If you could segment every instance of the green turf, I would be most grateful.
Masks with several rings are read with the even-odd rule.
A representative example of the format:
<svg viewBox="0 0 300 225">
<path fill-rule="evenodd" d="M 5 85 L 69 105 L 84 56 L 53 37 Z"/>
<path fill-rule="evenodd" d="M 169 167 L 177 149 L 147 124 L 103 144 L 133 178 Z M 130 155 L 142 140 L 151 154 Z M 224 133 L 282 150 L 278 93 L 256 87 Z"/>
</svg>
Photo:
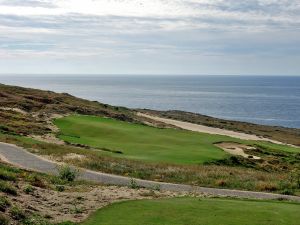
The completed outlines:
<svg viewBox="0 0 300 225">
<path fill-rule="evenodd" d="M 124 154 L 105 152 L 102 153 L 112 156 L 130 159 L 141 160 L 153 162 L 162 162 L 182 164 L 199 164 L 210 161 L 222 159 L 229 155 L 214 145 L 215 142 L 226 141 L 234 141 L 252 144 L 257 143 L 266 147 L 271 147 L 276 150 L 291 151 L 295 151 L 293 148 L 259 142 L 246 142 L 241 140 L 219 135 L 214 135 L 188 131 L 171 129 L 161 129 L 139 124 L 135 124 L 111 119 L 92 116 L 86 116 L 74 115 L 58 119 L 54 122 L 60 129 L 61 133 L 59 137 L 64 140 L 73 143 L 83 144 L 99 148 L 108 149 L 114 151 L 120 151 Z"/>
<path fill-rule="evenodd" d="M 176 198 L 174 199 L 144 200 L 123 202 L 114 204 L 99 210 L 95 213 L 86 221 L 81 225 L 96 225 L 100 224 L 111 225 L 138 225 L 142 224 L 149 225 L 300 225 L 300 213 L 299 215 L 300 204 L 279 202 L 242 200 L 225 199 L 189 198 Z"/>
<path fill-rule="evenodd" d="M 201 134 L 200 133 L 171 129 L 161 129 L 138 124 L 134 124 L 126 122 L 119 121 L 112 119 L 87 116 L 70 116 L 55 120 L 55 124 L 60 128 L 61 132 L 60 138 L 71 143 L 78 143 L 100 148 L 105 148 L 113 150 L 122 151 L 124 154 L 106 153 L 113 156 L 124 157 L 129 159 L 142 160 L 156 162 L 164 162 L 184 164 L 195 164 L 224 158 L 227 154 L 212 144 L 217 141 L 226 140 L 232 140 L 229 138 L 215 135 Z"/>
</svg>

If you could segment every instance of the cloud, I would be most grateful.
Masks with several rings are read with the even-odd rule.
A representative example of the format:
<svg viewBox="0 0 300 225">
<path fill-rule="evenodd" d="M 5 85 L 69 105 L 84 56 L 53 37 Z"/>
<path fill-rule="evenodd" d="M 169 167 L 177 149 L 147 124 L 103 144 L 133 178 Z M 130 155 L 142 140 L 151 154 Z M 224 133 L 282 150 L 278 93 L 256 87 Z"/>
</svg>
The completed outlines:
<svg viewBox="0 0 300 225">
<path fill-rule="evenodd" d="M 23 60 L 45 60 L 45 64 L 50 59 L 85 59 L 93 63 L 110 59 L 109 64 L 122 60 L 124 64 L 133 65 L 134 59 L 144 60 L 144 64 L 149 59 L 149 63 L 162 68 L 162 64 L 157 61 L 164 61 L 167 57 L 170 64 L 189 60 L 188 66 L 184 67 L 203 68 L 198 66 L 199 62 L 211 62 L 212 67 L 216 61 L 230 62 L 239 59 L 247 60 L 257 57 L 270 57 L 268 62 L 282 57 L 284 62 L 300 55 L 300 2 L 296 0 L 244 0 L 240 1 L 230 0 L 88 0 L 0 0 L 0 57 L 3 61 L 5 58 Z M 294 69 L 300 73 L 299 67 L 295 64 Z"/>
</svg>

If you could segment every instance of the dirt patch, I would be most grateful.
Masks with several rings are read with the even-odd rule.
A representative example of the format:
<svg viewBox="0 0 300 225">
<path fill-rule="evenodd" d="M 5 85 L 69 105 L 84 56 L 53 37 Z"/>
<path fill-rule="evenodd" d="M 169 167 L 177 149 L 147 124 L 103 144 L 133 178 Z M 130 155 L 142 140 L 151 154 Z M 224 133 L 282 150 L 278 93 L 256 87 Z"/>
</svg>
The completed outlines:
<svg viewBox="0 0 300 225">
<path fill-rule="evenodd" d="M 146 199 L 164 197 L 174 197 L 178 195 L 170 192 L 151 191 L 146 189 L 131 189 L 127 187 L 105 186 L 88 186 L 85 185 L 81 187 L 77 186 L 76 191 L 68 190 L 61 192 L 35 187 L 33 192 L 29 194 L 21 193 L 17 196 L 9 198 L 12 203 L 23 209 L 32 213 L 37 213 L 42 216 L 48 218 L 52 223 L 57 223 L 65 221 L 80 222 L 84 220 L 93 212 L 98 209 L 106 206 L 112 203 L 119 201 L 127 200 Z M 20 190 L 24 190 L 26 183 L 19 183 Z"/>
<path fill-rule="evenodd" d="M 31 135 L 30 137 L 38 141 L 54 144 L 63 145 L 65 144 L 64 141 L 61 140 L 57 138 L 56 137 L 54 134 L 47 134 L 42 136 L 36 135 Z"/>
<path fill-rule="evenodd" d="M 25 115 L 29 114 L 25 111 L 21 109 L 17 108 L 4 107 L 0 107 L 1 110 L 10 111 L 12 111 L 20 113 L 24 115 Z"/>
<path fill-rule="evenodd" d="M 245 158 L 254 159 L 258 160 L 262 158 L 256 156 L 250 155 L 245 153 L 245 150 L 252 150 L 257 149 L 254 147 L 245 145 L 237 143 L 231 142 L 225 142 L 216 144 L 214 144 L 218 147 L 229 153 L 229 154 L 241 156 Z"/>
<path fill-rule="evenodd" d="M 64 156 L 63 157 L 63 161 L 66 160 L 66 161 L 71 160 L 77 160 L 81 161 L 87 158 L 85 157 L 87 156 L 77 154 L 75 153 L 71 153 L 69 154 L 68 154 Z"/>
</svg>

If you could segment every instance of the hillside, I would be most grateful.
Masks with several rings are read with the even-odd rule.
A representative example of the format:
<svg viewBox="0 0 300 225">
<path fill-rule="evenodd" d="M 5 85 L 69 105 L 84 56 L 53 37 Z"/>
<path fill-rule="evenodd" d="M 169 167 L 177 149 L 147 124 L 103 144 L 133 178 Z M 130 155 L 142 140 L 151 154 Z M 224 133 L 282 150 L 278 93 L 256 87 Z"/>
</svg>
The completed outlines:
<svg viewBox="0 0 300 225">
<path fill-rule="evenodd" d="M 11 86 L 0 84 L 0 131 L 3 131 L 7 133 L 18 134 L 23 134 L 27 135 L 32 134 L 36 134 L 40 135 L 45 134 L 51 131 L 49 127 L 49 121 L 53 116 L 64 115 L 75 113 L 87 115 L 92 115 L 105 116 L 126 121 L 133 121 L 133 115 L 131 111 L 125 108 L 119 107 L 114 107 L 109 105 L 77 98 L 65 93 L 56 93 L 49 91 L 45 91 L 34 89 Z"/>
<path fill-rule="evenodd" d="M 45 91 L 34 89 L 11 86 L 0 84 L 0 130 L 20 134 L 45 134 L 51 130 L 47 124 L 50 116 L 57 115 L 65 115 L 75 113 L 86 115 L 93 115 L 104 116 L 118 119 L 124 121 L 139 121 L 148 122 L 145 118 L 135 116 L 135 110 L 103 104 L 95 101 L 91 101 L 75 97 L 65 93 L 57 93 L 49 91 Z M 163 117 L 175 119 L 203 125 L 258 135 L 286 143 L 300 146 L 300 129 L 296 129 L 270 126 L 234 121 L 220 119 L 194 113 L 179 111 L 158 111 L 145 109 L 147 110 L 137 110 L 144 112 Z M 163 123 L 157 125 L 163 127 Z"/>
</svg>

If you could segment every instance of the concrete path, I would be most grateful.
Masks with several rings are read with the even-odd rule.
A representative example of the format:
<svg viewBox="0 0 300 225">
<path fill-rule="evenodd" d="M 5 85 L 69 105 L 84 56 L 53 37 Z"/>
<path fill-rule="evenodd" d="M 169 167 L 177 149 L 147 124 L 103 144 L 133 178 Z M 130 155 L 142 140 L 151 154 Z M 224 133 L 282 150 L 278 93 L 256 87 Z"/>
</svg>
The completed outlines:
<svg viewBox="0 0 300 225">
<path fill-rule="evenodd" d="M 133 179 L 139 186 L 147 188 L 155 188 L 159 187 L 161 191 L 162 190 L 180 192 L 187 192 L 202 193 L 210 195 L 219 196 L 225 196 L 246 198 L 269 199 L 284 199 L 298 201 L 300 202 L 300 197 L 258 192 L 243 191 L 212 188 L 207 188 L 187 185 L 166 183 L 142 180 L 138 179 Z M 26 169 L 50 174 L 57 175 L 58 171 L 57 168 L 58 164 L 31 153 L 21 148 L 14 145 L 4 143 L 0 143 L 0 156 L 2 160 L 7 162 L 13 165 Z M 97 172 L 89 171 L 91 170 L 81 169 L 80 172 L 80 179 L 112 185 L 116 185 L 127 186 L 132 182 L 131 178 Z"/>
</svg>

